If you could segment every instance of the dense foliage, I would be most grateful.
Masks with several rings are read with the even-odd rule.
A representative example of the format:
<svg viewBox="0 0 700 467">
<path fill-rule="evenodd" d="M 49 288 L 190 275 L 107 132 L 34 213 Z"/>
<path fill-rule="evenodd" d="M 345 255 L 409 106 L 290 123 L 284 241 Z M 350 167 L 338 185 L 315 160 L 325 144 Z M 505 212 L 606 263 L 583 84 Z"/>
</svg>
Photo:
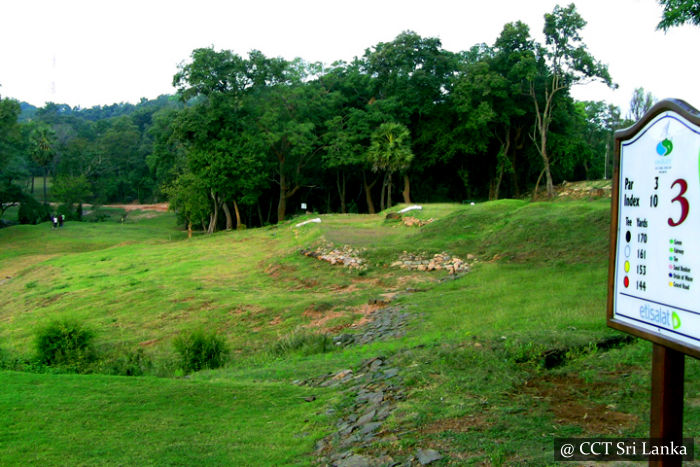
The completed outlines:
<svg viewBox="0 0 700 467">
<path fill-rule="evenodd" d="M 229 50 L 196 49 L 172 79 L 178 94 L 140 102 L 82 109 L 50 102 L 40 109 L 8 99 L 0 99 L 0 205 L 3 211 L 29 193 L 44 202 L 62 203 L 70 213 L 82 203 L 149 202 L 169 200 L 185 226 L 210 231 L 273 223 L 303 209 L 324 212 L 374 212 L 398 201 L 458 201 L 522 196 L 542 185 L 551 196 L 554 184 L 567 180 L 603 178 L 611 173 L 612 131 L 624 125 L 619 109 L 601 102 L 577 102 L 570 96 L 572 86 L 596 80 L 614 86 L 606 67 L 589 54 L 579 33 L 586 23 L 571 4 L 545 15 L 544 45 L 534 40 L 524 22 L 507 23 L 493 45 L 480 44 L 458 54 L 442 48 L 440 40 L 405 31 L 390 42 L 377 44 L 349 63 L 322 64 L 268 57 L 256 50 L 243 57 Z M 631 116 L 637 118 L 654 100 L 639 89 Z"/>
</svg>

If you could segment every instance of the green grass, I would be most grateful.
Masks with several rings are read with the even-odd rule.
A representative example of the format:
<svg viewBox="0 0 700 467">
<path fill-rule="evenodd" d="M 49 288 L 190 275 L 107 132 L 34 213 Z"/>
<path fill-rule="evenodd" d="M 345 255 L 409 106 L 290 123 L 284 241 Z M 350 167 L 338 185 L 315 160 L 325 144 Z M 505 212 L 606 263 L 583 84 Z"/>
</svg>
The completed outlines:
<svg viewBox="0 0 700 467">
<path fill-rule="evenodd" d="M 438 449 L 450 463 L 469 463 L 542 465 L 553 463 L 553 436 L 644 436 L 648 429 L 650 343 L 636 340 L 613 349 L 599 348 L 609 337 L 621 335 L 605 326 L 609 215 L 609 200 L 544 203 L 504 200 L 474 205 L 430 205 L 408 214 L 433 223 L 419 228 L 384 221 L 384 215 L 323 215 L 323 223 L 294 228 L 306 215 L 278 226 L 185 239 L 170 214 L 151 217 L 129 214 L 128 222 L 72 223 L 53 231 L 47 224 L 0 229 L 0 324 L 0 350 L 8 361 L 32 359 L 34 330 L 55 317 L 71 317 L 96 330 L 96 350 L 143 349 L 155 363 L 153 373 L 169 377 L 122 378 L 96 375 L 1 373 L 0 413 L 11 413 L 11 424 L 0 428 L 0 459 L 9 463 L 125 464 L 187 464 L 199 459 L 208 464 L 247 465 L 310 464 L 314 441 L 333 430 L 335 419 L 322 416 L 330 407 L 342 411 L 351 396 L 336 389 L 300 388 L 290 383 L 359 366 L 363 360 L 379 355 L 390 356 L 399 367 L 408 395 L 386 423 L 387 435 L 363 450 L 369 453 L 387 452 L 396 458 L 411 456 L 417 447 Z M 395 302 L 412 315 L 406 337 L 342 349 L 325 349 L 321 335 L 360 320 L 362 305 L 386 292 L 400 293 Z M 190 329 L 214 329 L 225 338 L 231 354 L 224 368 L 195 373 L 186 379 L 174 378 L 172 338 Z M 443 251 L 473 260 L 471 272 L 453 281 L 444 272 L 420 273 L 388 268 L 405 251 L 431 254 Z M 328 243 L 361 247 L 370 267 L 360 274 L 300 255 L 298 250 Z M 700 431 L 700 368 L 696 360 L 687 359 L 685 433 Z M 545 365 L 545 356 L 554 351 L 561 359 L 554 368 Z M 302 400 L 310 394 L 320 397 L 311 404 Z M 102 411 L 107 423 L 97 422 Z"/>
<path fill-rule="evenodd" d="M 318 407 L 327 402 L 327 397 L 321 397 L 310 404 L 303 399 L 312 392 L 308 389 L 279 384 L 242 384 L 235 382 L 209 382 L 163 379 L 68 375 L 42 375 L 0 371 L 0 384 L 3 388 L 0 398 L 3 420 L 0 430 L 0 460 L 5 465 L 309 465 L 313 440 L 321 434 L 323 416 L 309 416 L 309 406 Z"/>
</svg>

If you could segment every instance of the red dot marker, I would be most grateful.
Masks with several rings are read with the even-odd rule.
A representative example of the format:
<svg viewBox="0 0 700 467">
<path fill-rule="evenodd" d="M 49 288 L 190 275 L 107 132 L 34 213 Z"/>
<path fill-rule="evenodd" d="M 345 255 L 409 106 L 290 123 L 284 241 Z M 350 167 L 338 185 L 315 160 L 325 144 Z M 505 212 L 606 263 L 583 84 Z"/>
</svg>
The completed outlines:
<svg viewBox="0 0 700 467">
<path fill-rule="evenodd" d="M 625 288 L 628 288 L 629 286 L 629 279 L 626 275 L 624 278 L 624 284 Z"/>
</svg>

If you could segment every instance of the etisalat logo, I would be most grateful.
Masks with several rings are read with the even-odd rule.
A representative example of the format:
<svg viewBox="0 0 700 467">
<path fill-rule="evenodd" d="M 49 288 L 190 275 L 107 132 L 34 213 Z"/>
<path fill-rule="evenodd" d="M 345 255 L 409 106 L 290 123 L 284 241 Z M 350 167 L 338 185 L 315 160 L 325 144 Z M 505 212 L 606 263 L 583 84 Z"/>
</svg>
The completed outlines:
<svg viewBox="0 0 700 467">
<path fill-rule="evenodd" d="M 673 145 L 672 141 L 666 138 L 657 144 L 656 149 L 657 154 L 660 156 L 665 157 L 669 155 L 670 155 L 673 150 Z"/>
<path fill-rule="evenodd" d="M 679 316 L 675 311 L 671 311 L 659 308 L 654 308 L 647 305 L 642 305 L 640 308 L 640 317 L 648 323 L 676 330 L 680 328 L 682 324 Z"/>
</svg>

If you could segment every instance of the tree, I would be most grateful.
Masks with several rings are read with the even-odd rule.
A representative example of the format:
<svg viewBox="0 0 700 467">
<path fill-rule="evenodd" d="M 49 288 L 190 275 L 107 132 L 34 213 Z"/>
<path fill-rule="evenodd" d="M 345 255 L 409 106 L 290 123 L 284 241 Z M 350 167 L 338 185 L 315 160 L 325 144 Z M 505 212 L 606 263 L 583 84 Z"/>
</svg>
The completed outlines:
<svg viewBox="0 0 700 467">
<path fill-rule="evenodd" d="M 68 211 L 72 213 L 74 204 L 80 204 L 86 201 L 92 194 L 90 190 L 90 185 L 85 175 L 75 176 L 62 175 L 55 178 L 52 190 L 53 197 L 67 205 Z"/>
<path fill-rule="evenodd" d="M 659 4 L 663 6 L 664 10 L 662 15 L 662 19 L 657 26 L 657 29 L 667 31 L 670 27 L 679 26 L 688 23 L 694 25 L 700 25 L 700 0 L 658 0 Z"/>
<path fill-rule="evenodd" d="M 169 185 L 163 188 L 170 202 L 170 209 L 176 212 L 184 221 L 188 231 L 188 238 L 191 238 L 193 224 L 197 225 L 201 224 L 203 230 L 206 228 L 205 223 L 208 219 L 210 210 L 209 203 L 209 198 L 200 178 L 190 172 L 184 172 Z"/>
<path fill-rule="evenodd" d="M 226 229 L 232 229 L 233 222 L 228 203 L 232 203 L 236 214 L 236 224 L 241 226 L 238 202 L 245 204 L 255 204 L 260 188 L 267 175 L 264 158 L 265 150 L 261 148 L 263 138 L 257 139 L 251 135 L 258 133 L 259 126 L 255 119 L 250 118 L 251 108 L 262 104 L 247 96 L 254 92 L 264 94 L 259 90 L 283 81 L 287 63 L 281 59 L 269 59 L 259 52 L 253 51 L 246 60 L 229 51 L 215 51 L 209 48 L 192 51 L 192 62 L 181 66 L 173 81 L 183 101 L 190 101 L 190 106 L 177 114 L 172 131 L 176 139 L 182 143 L 188 169 L 192 175 L 200 178 L 198 186 L 206 191 L 206 196 L 212 199 L 208 232 L 212 232 L 217 228 L 219 209 L 224 211 L 226 218 Z"/>
<path fill-rule="evenodd" d="M 21 136 L 20 127 L 17 122 L 20 111 L 20 106 L 18 102 L 14 100 L 5 98 L 5 99 L 0 98 L 0 178 L 9 182 L 25 173 L 19 149 L 21 143 Z"/>
<path fill-rule="evenodd" d="M 644 114 L 654 105 L 655 99 L 651 92 L 644 93 L 644 89 L 640 87 L 635 89 L 630 102 L 629 119 L 635 122 L 641 119 Z"/>
<path fill-rule="evenodd" d="M 412 139 L 409 143 L 417 158 L 411 166 L 411 171 L 420 172 L 432 165 L 441 157 L 440 152 L 435 150 L 440 134 L 431 124 L 439 118 L 439 114 L 443 109 L 438 104 L 445 102 L 449 89 L 449 84 L 457 69 L 457 59 L 456 55 L 443 49 L 439 38 L 425 38 L 412 31 L 403 31 L 393 41 L 386 43 L 381 42 L 364 53 L 366 71 L 373 79 L 373 113 L 378 111 L 384 114 L 382 121 L 394 121 L 407 126 Z M 404 185 L 403 194 L 404 202 L 410 202 L 410 178 L 407 170 L 403 176 Z"/>
<path fill-rule="evenodd" d="M 20 203 L 26 198 L 20 187 L 10 181 L 4 180 L 0 180 L 0 218 L 2 217 L 7 209 Z"/>
<path fill-rule="evenodd" d="M 408 129 L 402 124 L 390 122 L 382 124 L 372 135 L 372 141 L 367 156 L 369 161 L 372 165 L 373 171 L 384 171 L 384 177 L 380 202 L 381 210 L 385 210 L 385 191 L 386 193 L 386 207 L 390 208 L 392 204 L 391 199 L 392 176 L 395 172 L 407 169 L 414 157 L 410 147 L 410 134 Z"/>
<path fill-rule="evenodd" d="M 539 48 L 538 67 L 538 75 L 531 77 L 529 85 L 536 118 L 535 125 L 531 137 L 542 159 L 543 167 L 541 176 L 545 175 L 547 196 L 552 197 L 554 192 L 551 171 L 551 160 L 547 145 L 549 132 L 558 96 L 567 93 L 571 86 L 596 80 L 600 80 L 611 87 L 615 87 L 608 72 L 607 67 L 593 58 L 583 43 L 579 33 L 586 23 L 577 12 L 574 3 L 566 7 L 556 6 L 551 14 L 545 14 L 544 34 L 546 39 L 545 46 Z"/>
<path fill-rule="evenodd" d="M 48 167 L 54 159 L 55 154 L 53 146 L 55 138 L 55 133 L 48 125 L 37 125 L 31 133 L 31 154 L 32 158 L 37 165 L 42 168 L 44 173 L 43 188 L 43 201 L 46 205 L 47 199 L 46 181 L 48 174 Z"/>
</svg>

